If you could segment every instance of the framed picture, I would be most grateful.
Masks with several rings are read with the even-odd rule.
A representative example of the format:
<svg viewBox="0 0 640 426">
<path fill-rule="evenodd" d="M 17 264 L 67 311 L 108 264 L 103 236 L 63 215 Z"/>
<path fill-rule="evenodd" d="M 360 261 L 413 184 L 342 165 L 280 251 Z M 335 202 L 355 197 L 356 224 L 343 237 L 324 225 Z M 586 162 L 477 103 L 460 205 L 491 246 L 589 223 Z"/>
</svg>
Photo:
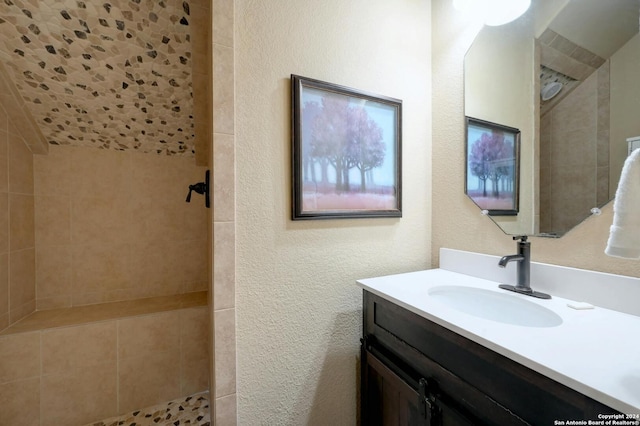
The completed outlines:
<svg viewBox="0 0 640 426">
<path fill-rule="evenodd" d="M 388 217 L 401 217 L 401 121 L 402 101 L 308 78 L 292 75 L 292 220 L 313 219 Z"/>
<path fill-rule="evenodd" d="M 520 151 L 520 131 L 517 129 L 473 118 L 466 117 L 466 168 L 465 193 L 483 210 L 487 210 L 489 215 L 500 216 L 517 215 L 519 206 L 519 173 Z"/>
</svg>

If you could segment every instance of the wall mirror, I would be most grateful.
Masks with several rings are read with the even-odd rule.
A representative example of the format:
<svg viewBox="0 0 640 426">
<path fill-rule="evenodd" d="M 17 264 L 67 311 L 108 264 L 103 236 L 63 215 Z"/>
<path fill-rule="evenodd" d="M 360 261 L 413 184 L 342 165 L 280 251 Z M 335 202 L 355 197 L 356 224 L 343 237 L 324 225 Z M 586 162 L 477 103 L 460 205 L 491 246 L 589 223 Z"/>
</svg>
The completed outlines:
<svg viewBox="0 0 640 426">
<path fill-rule="evenodd" d="M 639 0 L 533 0 L 527 13 L 509 24 L 497 27 L 483 27 L 465 56 L 464 66 L 465 112 L 466 117 L 518 129 L 521 133 L 519 192 L 519 210 L 517 215 L 490 215 L 491 219 L 507 234 L 514 234 L 560 237 L 591 215 L 591 208 L 604 206 L 614 197 L 621 169 L 635 138 L 640 141 L 640 120 L 636 119 L 640 106 L 640 86 L 638 82 L 640 66 Z"/>
</svg>

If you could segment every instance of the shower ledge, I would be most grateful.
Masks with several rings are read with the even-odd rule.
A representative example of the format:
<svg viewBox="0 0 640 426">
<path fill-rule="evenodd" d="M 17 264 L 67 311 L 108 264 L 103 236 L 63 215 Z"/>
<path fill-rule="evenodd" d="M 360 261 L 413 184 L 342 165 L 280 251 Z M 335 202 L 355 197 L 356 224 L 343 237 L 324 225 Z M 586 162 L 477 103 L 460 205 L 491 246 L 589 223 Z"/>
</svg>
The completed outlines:
<svg viewBox="0 0 640 426">
<path fill-rule="evenodd" d="M 161 312 L 204 306 L 208 305 L 208 296 L 206 291 L 201 291 L 179 295 L 164 296 L 124 301 L 97 304 L 57 309 L 38 311 L 31 314 L 0 332 L 0 336 L 60 327 L 64 327 L 156 313 Z"/>
</svg>

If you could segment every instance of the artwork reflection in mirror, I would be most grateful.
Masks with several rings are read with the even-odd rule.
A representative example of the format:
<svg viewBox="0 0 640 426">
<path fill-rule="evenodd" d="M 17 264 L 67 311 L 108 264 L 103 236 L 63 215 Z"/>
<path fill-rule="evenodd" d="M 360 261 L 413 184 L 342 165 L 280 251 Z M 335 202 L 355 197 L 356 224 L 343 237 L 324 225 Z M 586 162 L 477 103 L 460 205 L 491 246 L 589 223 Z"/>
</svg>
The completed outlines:
<svg viewBox="0 0 640 426">
<path fill-rule="evenodd" d="M 466 121 L 466 168 L 465 193 L 483 210 L 487 210 L 489 215 L 498 216 L 518 215 L 519 186 L 519 155 L 520 133 L 518 129 L 468 117 Z"/>
</svg>

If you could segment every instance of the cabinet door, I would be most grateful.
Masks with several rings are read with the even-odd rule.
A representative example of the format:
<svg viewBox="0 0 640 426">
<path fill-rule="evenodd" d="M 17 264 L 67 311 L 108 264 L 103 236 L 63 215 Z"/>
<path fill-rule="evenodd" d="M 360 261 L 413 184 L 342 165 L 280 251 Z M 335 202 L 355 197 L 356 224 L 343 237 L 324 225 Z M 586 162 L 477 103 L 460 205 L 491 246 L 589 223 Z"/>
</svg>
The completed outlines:
<svg viewBox="0 0 640 426">
<path fill-rule="evenodd" d="M 408 425 L 451 426 L 477 426 L 479 423 L 441 399 L 439 394 L 431 393 L 438 388 L 432 381 L 422 378 L 417 381 L 414 374 L 403 369 L 372 348 L 373 352 L 363 346 L 362 357 L 362 422 L 363 426 L 404 426 Z"/>
<path fill-rule="evenodd" d="M 428 425 L 427 420 L 420 412 L 419 402 L 420 394 L 370 352 L 366 351 L 365 360 L 363 364 L 362 411 L 362 424 L 366 426 L 381 426 Z"/>
</svg>

